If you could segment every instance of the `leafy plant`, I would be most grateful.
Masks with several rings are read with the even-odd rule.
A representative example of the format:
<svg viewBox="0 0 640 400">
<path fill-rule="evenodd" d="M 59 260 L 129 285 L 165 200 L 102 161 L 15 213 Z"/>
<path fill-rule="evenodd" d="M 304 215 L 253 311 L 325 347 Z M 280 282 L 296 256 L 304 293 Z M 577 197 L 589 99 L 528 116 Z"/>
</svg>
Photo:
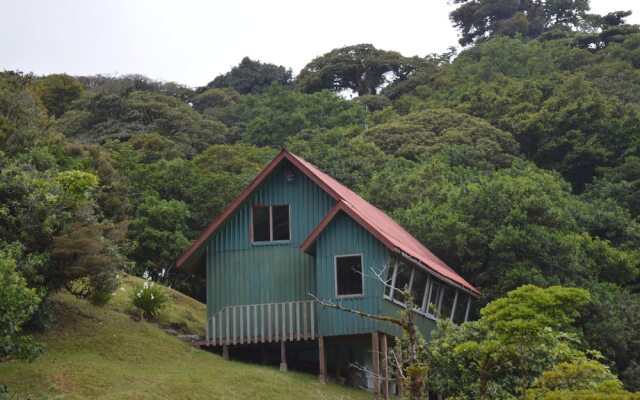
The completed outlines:
<svg viewBox="0 0 640 400">
<path fill-rule="evenodd" d="M 22 326 L 35 311 L 40 300 L 34 289 L 29 289 L 24 278 L 16 272 L 15 261 L 6 253 L 0 250 L 0 297 L 0 361 L 12 357 L 17 357 L 24 360 L 32 360 L 42 352 L 42 348 L 29 336 L 20 336 Z"/>
<path fill-rule="evenodd" d="M 152 280 L 147 271 L 142 277 L 146 279 L 142 285 L 138 284 L 133 286 L 133 290 L 130 294 L 130 298 L 133 306 L 140 311 L 140 318 L 154 318 L 158 317 L 162 310 L 168 306 L 172 302 L 162 286 L 156 284 Z"/>
</svg>

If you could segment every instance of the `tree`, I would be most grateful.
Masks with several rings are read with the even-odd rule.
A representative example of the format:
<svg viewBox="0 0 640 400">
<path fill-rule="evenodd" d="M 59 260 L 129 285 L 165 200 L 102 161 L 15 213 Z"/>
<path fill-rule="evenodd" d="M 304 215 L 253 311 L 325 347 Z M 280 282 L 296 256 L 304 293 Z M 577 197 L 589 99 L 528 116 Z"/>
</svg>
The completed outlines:
<svg viewBox="0 0 640 400">
<path fill-rule="evenodd" d="M 237 66 L 233 67 L 230 71 L 223 75 L 219 75 L 204 88 L 198 90 L 203 93 L 208 88 L 231 88 L 242 94 L 258 94 L 267 91 L 274 81 L 275 82 L 285 87 L 290 83 L 292 76 L 292 71 L 284 67 L 252 60 L 248 57 L 244 57 Z"/>
<path fill-rule="evenodd" d="M 508 0 L 454 0 L 454 4 L 461 4 L 458 8 L 450 13 L 450 17 L 455 27 L 459 29 L 462 35 L 459 43 L 464 46 L 486 39 L 493 35 L 503 35 L 514 36 L 519 33 L 526 38 L 533 38 L 539 36 L 544 30 L 556 27 L 563 28 L 573 28 L 578 27 L 585 17 L 589 7 L 589 0 L 536 0 L 530 1 Z"/>
<path fill-rule="evenodd" d="M 482 289 L 486 299 L 494 299 L 523 284 L 586 286 L 597 281 L 608 281 L 623 285 L 632 283 L 637 278 L 639 262 L 633 250 L 627 250 L 608 241 L 611 236 L 618 243 L 634 243 L 633 229 L 628 229 L 636 224 L 623 211 L 608 203 L 612 211 L 606 215 L 598 212 L 599 208 L 572 196 L 570 187 L 556 174 L 539 169 L 529 163 L 517 163 L 509 168 L 494 170 L 452 165 L 447 157 L 433 157 L 420 164 L 392 163 L 373 177 L 366 195 L 374 204 L 391 211 L 391 215 L 420 241 L 426 244 L 450 265 L 456 265 L 473 283 Z M 616 223 L 618 211 L 623 217 Z"/>
<path fill-rule="evenodd" d="M 593 399 L 625 399 L 640 398 L 640 394 L 635 396 L 628 392 L 622 390 L 622 383 L 606 366 L 597 361 L 582 356 L 569 361 L 562 362 L 555 365 L 549 370 L 542 373 L 527 392 L 526 398 L 543 400 L 588 398 Z"/>
<path fill-rule="evenodd" d="M 25 280 L 16 270 L 15 261 L 7 249 L 0 249 L 0 294 L 0 362 L 12 357 L 28 360 L 32 360 L 42 352 L 42 347 L 33 341 L 33 337 L 20 335 L 22 327 L 36 310 L 40 300 L 34 289 L 28 288 Z"/>
<path fill-rule="evenodd" d="M 156 197 L 148 196 L 144 202 L 137 207 L 137 217 L 133 219 L 129 227 L 128 236 L 133 242 L 130 252 L 130 256 L 138 265 L 137 271 L 140 275 L 144 270 L 157 274 L 163 270 L 167 271 L 189 243 L 183 232 L 186 228 L 186 221 L 188 217 L 188 208 L 186 204 L 177 200 L 161 200 Z"/>
<path fill-rule="evenodd" d="M 241 101 L 241 96 L 238 92 L 231 88 L 211 88 L 193 97 L 193 104 L 195 109 L 206 115 L 214 115 L 218 109 L 226 107 L 230 105 L 240 103 Z"/>
<path fill-rule="evenodd" d="M 20 153 L 32 147 L 37 138 L 42 139 L 46 134 L 47 117 L 37 100 L 28 89 L 29 85 L 34 79 L 32 75 L 25 75 L 18 72 L 5 71 L 0 73 L 0 148 L 5 152 L 12 154 Z"/>
<path fill-rule="evenodd" d="M 87 297 L 96 305 L 104 305 L 111 297 L 112 292 L 117 288 L 116 274 L 120 271 L 125 269 L 126 262 L 118 250 L 125 243 L 124 234 L 124 226 L 108 226 L 79 218 L 70 224 L 58 235 L 54 236 L 51 252 L 51 267 L 45 276 L 45 280 L 52 291 L 64 287 L 73 294 L 83 297 Z"/>
<path fill-rule="evenodd" d="M 403 157 L 413 161 L 422 157 L 443 152 L 452 152 L 452 146 L 457 146 L 461 151 L 463 147 L 471 149 L 483 159 L 496 166 L 507 166 L 517 159 L 519 152 L 518 145 L 512 135 L 508 133 L 495 128 L 485 121 L 447 109 L 430 109 L 412 113 L 375 126 L 365 131 L 365 137 L 373 142 L 388 154 Z M 468 157 L 462 156 L 461 160 Z"/>
<path fill-rule="evenodd" d="M 400 53 L 376 49 L 372 44 L 360 44 L 332 50 L 332 51 L 316 58 L 304 67 L 296 79 L 296 87 L 305 92 L 311 93 L 325 89 L 340 91 L 349 89 L 361 96 L 366 95 L 376 95 L 380 87 L 387 81 L 405 80 L 425 61 L 417 57 L 411 58 L 403 57 Z"/>
<path fill-rule="evenodd" d="M 362 128 L 336 128 L 329 130 L 307 130 L 286 140 L 285 147 L 296 154 L 301 156 L 345 185 L 356 190 L 362 188 L 371 178 L 376 171 L 380 170 L 385 163 L 387 158 L 384 154 L 376 145 L 365 140 L 362 134 Z"/>
<path fill-rule="evenodd" d="M 578 347 L 576 336 L 571 333 L 574 329 L 572 325 L 589 298 L 588 292 L 580 289 L 555 286 L 544 289 L 530 285 L 526 285 L 508 293 L 506 297 L 495 300 L 481 310 L 481 318 L 477 321 L 467 322 L 458 329 L 445 321 L 440 322 L 425 350 L 423 358 L 429 360 L 431 390 L 448 397 L 459 398 L 498 399 L 522 398 L 526 391 L 541 374 L 560 362 L 569 361 L 582 354 Z"/>
<path fill-rule="evenodd" d="M 66 74 L 52 74 L 35 80 L 32 86 L 32 90 L 35 95 L 42 103 L 45 107 L 49 115 L 59 119 L 70 107 L 72 103 L 83 95 L 84 87 L 77 79 Z"/>
<path fill-rule="evenodd" d="M 261 95 L 251 95 L 243 98 L 243 104 L 238 107 L 231 106 L 231 113 L 229 125 L 232 129 L 239 129 L 242 142 L 260 146 L 281 147 L 289 136 L 293 136 L 306 129 L 329 129 L 348 125 L 365 126 L 368 114 L 362 105 L 346 100 L 327 90 L 311 94 L 307 94 L 285 90 L 282 86 L 274 84 L 268 91 Z"/>
<path fill-rule="evenodd" d="M 76 103 L 73 109 L 67 112 L 57 122 L 57 126 L 67 137 L 79 139 L 87 143 L 103 143 L 108 140 L 113 139 L 126 141 L 134 135 L 156 133 L 168 138 L 175 142 L 189 146 L 190 150 L 188 156 L 193 156 L 213 143 L 223 143 L 227 141 L 227 128 L 220 122 L 203 116 L 183 101 L 160 93 L 141 91 L 126 91 L 118 94 L 101 93 Z"/>
</svg>

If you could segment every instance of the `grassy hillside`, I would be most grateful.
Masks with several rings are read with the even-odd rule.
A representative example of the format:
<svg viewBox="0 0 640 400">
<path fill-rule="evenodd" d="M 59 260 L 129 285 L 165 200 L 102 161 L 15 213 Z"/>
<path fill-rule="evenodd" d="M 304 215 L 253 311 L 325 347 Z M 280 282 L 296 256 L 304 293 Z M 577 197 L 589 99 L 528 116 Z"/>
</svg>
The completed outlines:
<svg viewBox="0 0 640 400">
<path fill-rule="evenodd" d="M 46 345 L 45 354 L 31 363 L 13 361 L 0 363 L 0 383 L 6 384 L 12 392 L 39 394 L 47 392 L 52 384 L 55 388 L 54 393 L 60 393 L 67 399 L 234 399 L 273 399 L 362 399 L 372 397 L 365 392 L 330 384 L 320 385 L 314 376 L 290 372 L 284 373 L 272 368 L 227 361 L 216 355 L 193 348 L 150 323 L 133 321 L 126 312 L 127 306 L 126 293 L 119 290 L 112 302 L 104 308 L 95 307 L 66 293 L 61 293 L 55 296 L 56 320 L 51 329 L 37 338 Z M 162 324 L 180 328 L 184 331 L 203 329 L 204 305 L 171 290 L 175 303 L 162 320 Z M 124 286 L 131 283 L 130 277 Z"/>
</svg>

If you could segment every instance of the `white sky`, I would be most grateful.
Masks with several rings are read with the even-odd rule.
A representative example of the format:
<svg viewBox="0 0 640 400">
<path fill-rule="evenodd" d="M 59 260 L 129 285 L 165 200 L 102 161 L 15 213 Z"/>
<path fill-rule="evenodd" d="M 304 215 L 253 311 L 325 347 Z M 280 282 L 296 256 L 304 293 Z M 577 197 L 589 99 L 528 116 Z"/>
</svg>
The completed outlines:
<svg viewBox="0 0 640 400">
<path fill-rule="evenodd" d="M 398 51 L 407 56 L 442 52 L 457 42 L 457 34 L 447 16 L 453 8 L 446 0 L 398 0 L 394 2 L 374 0 L 267 0 L 259 1 L 235 0 L 101 0 L 0 0 L 0 69 L 16 70 L 44 74 L 65 72 L 74 75 L 139 73 L 158 80 L 174 81 L 192 86 L 202 86 L 237 64 L 244 56 L 293 68 L 294 75 L 313 58 L 335 48 L 358 43 L 370 43 L 379 48 Z M 640 23 L 640 0 L 591 0 L 592 11 L 603 14 L 615 10 L 634 10 L 629 22 Z"/>
</svg>

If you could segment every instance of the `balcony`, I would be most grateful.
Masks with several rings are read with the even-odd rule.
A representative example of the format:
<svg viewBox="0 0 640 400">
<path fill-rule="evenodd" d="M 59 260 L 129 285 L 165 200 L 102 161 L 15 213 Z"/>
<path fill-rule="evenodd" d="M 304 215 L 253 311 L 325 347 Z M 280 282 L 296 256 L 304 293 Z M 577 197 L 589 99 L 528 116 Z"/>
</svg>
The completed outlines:
<svg viewBox="0 0 640 400">
<path fill-rule="evenodd" d="M 212 317 L 208 321 L 205 327 L 205 345 L 210 346 L 249 344 L 307 340 L 314 340 L 317 336 L 315 319 L 316 313 L 316 302 L 311 300 L 286 302 L 228 306 L 221 309 Z"/>
</svg>

